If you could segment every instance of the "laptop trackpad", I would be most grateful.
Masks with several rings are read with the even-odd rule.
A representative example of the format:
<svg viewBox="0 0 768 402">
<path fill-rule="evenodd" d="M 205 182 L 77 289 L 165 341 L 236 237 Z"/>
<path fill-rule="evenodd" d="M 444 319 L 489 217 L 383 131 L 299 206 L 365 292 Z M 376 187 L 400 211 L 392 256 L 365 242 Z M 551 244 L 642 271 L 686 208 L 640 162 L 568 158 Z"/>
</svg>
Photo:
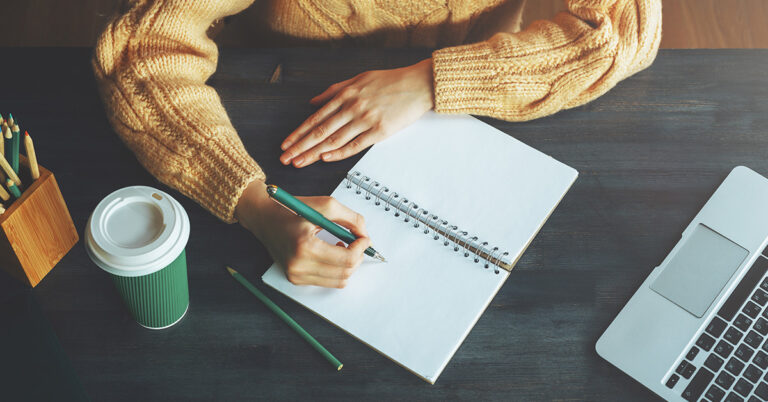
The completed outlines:
<svg viewBox="0 0 768 402">
<path fill-rule="evenodd" d="M 702 317 L 722 289 L 750 252 L 735 243 L 703 225 L 699 224 L 653 283 L 650 288 L 697 317 Z"/>
</svg>

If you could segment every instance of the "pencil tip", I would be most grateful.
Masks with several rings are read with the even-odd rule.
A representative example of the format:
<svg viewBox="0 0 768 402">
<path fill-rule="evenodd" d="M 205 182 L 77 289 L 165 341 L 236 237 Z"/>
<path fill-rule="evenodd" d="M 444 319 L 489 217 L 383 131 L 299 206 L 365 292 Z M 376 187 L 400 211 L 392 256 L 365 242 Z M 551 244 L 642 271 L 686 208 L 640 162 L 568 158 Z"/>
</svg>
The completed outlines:
<svg viewBox="0 0 768 402">
<path fill-rule="evenodd" d="M 340 364 L 337 369 L 337 371 L 340 371 L 342 369 L 343 365 L 344 364 Z"/>
<path fill-rule="evenodd" d="M 29 137 L 29 135 L 27 131 L 25 129 L 25 137 Z"/>
<path fill-rule="evenodd" d="M 234 274 L 238 272 L 228 266 L 226 267 L 228 271 L 230 274 Z"/>
</svg>

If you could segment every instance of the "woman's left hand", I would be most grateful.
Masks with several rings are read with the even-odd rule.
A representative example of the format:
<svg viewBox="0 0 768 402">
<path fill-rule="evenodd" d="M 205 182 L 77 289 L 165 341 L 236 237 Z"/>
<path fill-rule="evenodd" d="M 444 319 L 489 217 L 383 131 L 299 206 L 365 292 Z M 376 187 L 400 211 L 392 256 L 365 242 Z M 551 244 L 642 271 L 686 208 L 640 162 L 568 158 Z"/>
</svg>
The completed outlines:
<svg viewBox="0 0 768 402">
<path fill-rule="evenodd" d="M 284 152 L 280 157 L 281 162 L 286 165 L 291 163 L 298 168 L 306 166 L 321 159 L 327 162 L 341 160 L 356 154 L 373 144 L 388 137 L 419 118 L 434 106 L 432 60 L 428 59 L 413 65 L 396 69 L 365 72 L 345 81 L 334 84 L 309 102 L 322 107 L 307 119 L 285 139 L 281 146 Z"/>
</svg>

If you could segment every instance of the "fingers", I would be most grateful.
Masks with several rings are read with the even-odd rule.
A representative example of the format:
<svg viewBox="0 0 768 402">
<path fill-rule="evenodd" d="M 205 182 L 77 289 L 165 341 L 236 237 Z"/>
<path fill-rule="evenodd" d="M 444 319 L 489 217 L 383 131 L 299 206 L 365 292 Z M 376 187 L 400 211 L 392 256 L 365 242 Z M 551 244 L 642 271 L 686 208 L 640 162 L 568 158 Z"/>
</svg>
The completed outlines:
<svg viewBox="0 0 768 402">
<path fill-rule="evenodd" d="M 344 271 L 353 271 L 364 260 L 364 251 L 370 246 L 370 240 L 366 237 L 361 237 L 346 247 L 341 247 L 327 243 L 323 240 L 317 239 L 313 248 L 314 258 L 323 265 L 320 267 L 332 267 L 332 270 L 324 269 L 319 269 L 310 273 L 319 276 L 323 276 L 337 278 L 343 276 Z"/>
<path fill-rule="evenodd" d="M 354 77 L 347 80 L 336 83 L 330 86 L 322 93 L 316 96 L 310 100 L 310 104 L 317 105 L 324 103 L 330 99 L 334 96 L 340 91 L 347 86 L 353 82 L 357 77 Z"/>
<path fill-rule="evenodd" d="M 358 135 L 368 130 L 371 125 L 369 122 L 357 119 L 354 119 L 345 125 L 337 130 L 312 148 L 297 156 L 297 158 L 302 158 L 302 166 L 306 166 L 319 160 L 324 153 L 338 149 L 342 147 Z"/>
<path fill-rule="evenodd" d="M 354 155 L 364 150 L 375 143 L 380 136 L 378 131 L 371 129 L 362 134 L 359 135 L 340 148 L 331 151 L 325 152 L 320 155 L 323 161 L 328 162 L 336 161 L 344 159 Z"/>
<path fill-rule="evenodd" d="M 312 148 L 324 142 L 330 136 L 346 125 L 352 117 L 351 113 L 341 110 L 313 129 L 296 143 L 289 148 L 283 155 L 290 154 L 292 159 L 287 159 L 287 162 L 292 162 L 294 166 L 298 168 L 306 166 L 318 160 L 319 158 L 319 152 L 311 153 L 306 153 Z"/>
<path fill-rule="evenodd" d="M 282 142 L 281 149 L 285 151 L 305 135 L 307 131 L 327 118 L 328 114 L 326 108 L 331 109 L 331 112 L 339 108 L 343 102 L 343 99 L 338 99 L 332 106 L 326 105 L 307 119 Z M 309 101 L 314 105 L 319 105 L 333 98 L 349 85 L 357 79 L 357 76 L 352 78 L 332 85 L 322 93 Z M 285 165 L 291 161 L 284 161 L 281 156 L 281 160 Z"/>
<path fill-rule="evenodd" d="M 310 116 L 296 129 L 285 139 L 281 145 L 281 149 L 285 151 L 280 157 L 281 162 L 286 165 L 291 162 L 292 158 L 297 155 L 291 147 L 297 142 L 304 137 L 314 128 L 327 119 L 327 118 L 336 113 L 341 106 L 343 102 L 339 97 L 336 97 Z"/>
<path fill-rule="evenodd" d="M 337 200 L 331 197 L 322 197 L 321 205 L 316 207 L 325 217 L 335 222 L 348 229 L 358 237 L 369 237 L 365 225 L 365 221 L 363 216 L 337 201 Z"/>
<path fill-rule="evenodd" d="M 358 239 L 347 247 L 333 246 L 319 239 L 315 238 L 307 248 L 312 250 L 311 254 L 296 260 L 289 265 L 286 271 L 289 281 L 297 285 L 310 285 L 343 288 L 356 269 L 362 262 L 364 258 L 364 252 L 370 243 L 368 238 L 362 238 Z"/>
</svg>

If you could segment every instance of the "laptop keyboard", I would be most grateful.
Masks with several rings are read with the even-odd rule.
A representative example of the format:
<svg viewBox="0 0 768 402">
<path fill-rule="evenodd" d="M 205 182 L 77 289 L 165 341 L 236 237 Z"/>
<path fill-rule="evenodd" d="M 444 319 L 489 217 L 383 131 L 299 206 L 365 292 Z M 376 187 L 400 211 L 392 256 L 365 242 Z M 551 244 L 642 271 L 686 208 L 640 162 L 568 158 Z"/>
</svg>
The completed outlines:
<svg viewBox="0 0 768 402">
<path fill-rule="evenodd" d="M 733 402 L 750 401 L 768 401 L 768 305 L 768 280 L 765 276 L 768 271 L 768 259 L 761 256 L 753 264 L 714 317 L 707 323 L 703 332 L 666 381 L 666 387 L 679 391 L 683 399 L 690 401 Z"/>
</svg>

